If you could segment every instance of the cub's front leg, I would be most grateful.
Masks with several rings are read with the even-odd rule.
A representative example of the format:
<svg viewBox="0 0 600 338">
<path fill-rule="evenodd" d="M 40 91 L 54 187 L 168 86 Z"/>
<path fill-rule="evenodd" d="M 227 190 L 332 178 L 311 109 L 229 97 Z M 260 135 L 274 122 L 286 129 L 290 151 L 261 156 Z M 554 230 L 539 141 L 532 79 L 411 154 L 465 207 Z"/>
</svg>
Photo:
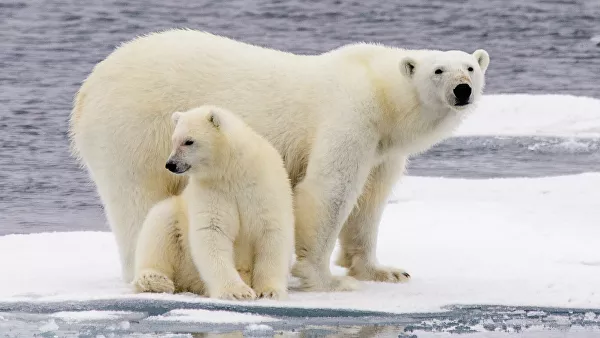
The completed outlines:
<svg viewBox="0 0 600 338">
<path fill-rule="evenodd" d="M 358 288 L 358 283 L 354 278 L 347 276 L 332 276 L 329 265 L 330 259 L 339 231 L 358 199 L 371 168 L 378 138 L 372 133 L 354 128 L 349 123 L 334 129 L 325 130 L 318 135 L 310 156 L 305 179 L 294 188 L 295 208 L 296 251 L 297 259 L 291 273 L 300 279 L 304 290 L 319 291 L 349 291 Z"/>
<path fill-rule="evenodd" d="M 256 298 L 254 291 L 242 279 L 236 269 L 234 257 L 234 243 L 239 231 L 239 220 L 236 204 L 224 197 L 220 192 L 202 192 L 202 197 L 190 204 L 190 213 L 189 244 L 193 261 L 199 272 L 200 276 L 206 284 L 209 297 L 236 300 L 250 300 Z"/>
<path fill-rule="evenodd" d="M 289 219 L 266 220 L 263 224 L 269 224 L 256 239 L 256 251 L 252 285 L 259 298 L 282 299 L 287 299 L 287 293 L 288 275 L 290 271 L 290 263 L 293 255 L 294 237 L 294 230 L 293 217 L 290 213 Z"/>
</svg>

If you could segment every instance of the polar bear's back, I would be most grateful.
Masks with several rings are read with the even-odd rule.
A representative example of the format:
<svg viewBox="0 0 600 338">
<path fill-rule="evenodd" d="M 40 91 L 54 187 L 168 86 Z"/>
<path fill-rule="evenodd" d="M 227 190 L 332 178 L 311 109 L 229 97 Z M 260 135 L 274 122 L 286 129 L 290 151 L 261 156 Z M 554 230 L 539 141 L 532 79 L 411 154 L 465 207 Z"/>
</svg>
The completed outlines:
<svg viewBox="0 0 600 338">
<path fill-rule="evenodd" d="M 284 101 L 290 102 L 293 98 L 288 93 L 305 100 L 306 96 L 297 93 L 302 77 L 310 78 L 305 69 L 310 63 L 310 56 L 302 56 L 252 45 L 203 32 L 188 30 L 172 30 L 140 37 L 122 45 L 96 67 L 93 74 L 87 79 L 85 86 L 91 88 L 97 83 L 105 86 L 109 82 L 113 94 L 122 93 L 123 97 L 135 97 L 138 101 L 142 93 L 147 104 L 148 111 L 155 111 L 168 114 L 175 110 L 185 110 L 204 104 L 213 104 L 223 106 L 233 111 L 247 111 L 261 106 L 264 110 L 283 108 Z M 287 74 L 295 79 L 291 82 L 280 74 Z M 139 109 L 141 103 L 136 101 L 135 106 Z M 250 99 L 254 104 L 248 106 Z M 254 113 L 250 111 L 246 115 Z"/>
</svg>

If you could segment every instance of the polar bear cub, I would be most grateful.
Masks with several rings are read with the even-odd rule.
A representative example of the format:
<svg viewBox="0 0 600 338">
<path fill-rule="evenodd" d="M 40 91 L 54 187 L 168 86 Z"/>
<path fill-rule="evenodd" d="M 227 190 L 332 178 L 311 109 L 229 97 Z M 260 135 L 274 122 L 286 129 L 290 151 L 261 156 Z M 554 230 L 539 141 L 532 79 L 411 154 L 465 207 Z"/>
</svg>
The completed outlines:
<svg viewBox="0 0 600 338">
<path fill-rule="evenodd" d="M 138 292 L 191 292 L 215 298 L 244 300 L 258 298 L 282 299 L 287 297 L 287 285 L 294 247 L 294 222 L 292 188 L 280 154 L 271 144 L 230 112 L 219 107 L 205 105 L 186 112 L 174 112 L 171 117 L 175 127 L 172 137 L 172 150 L 165 167 L 174 174 L 188 176 L 187 185 L 181 194 L 159 202 L 149 212 L 143 224 L 136 247 L 134 284 Z"/>
</svg>

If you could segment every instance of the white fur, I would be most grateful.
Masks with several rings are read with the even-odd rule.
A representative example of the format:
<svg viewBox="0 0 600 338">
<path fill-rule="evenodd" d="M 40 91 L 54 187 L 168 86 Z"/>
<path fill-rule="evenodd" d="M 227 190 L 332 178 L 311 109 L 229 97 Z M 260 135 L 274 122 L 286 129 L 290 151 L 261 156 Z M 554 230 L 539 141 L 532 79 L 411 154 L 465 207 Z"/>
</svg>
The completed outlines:
<svg viewBox="0 0 600 338">
<path fill-rule="evenodd" d="M 484 84 L 484 74 L 489 62 L 489 55 L 480 49 L 473 54 L 458 51 L 408 50 L 370 44 L 353 44 L 319 55 L 297 55 L 251 45 L 194 30 L 172 30 L 139 38 L 123 45 L 97 65 L 78 93 L 71 119 L 71 130 L 74 147 L 96 184 L 120 250 L 125 279 L 131 279 L 133 247 L 144 216 L 154 203 L 180 191 L 186 181 L 164 172 L 162 160 L 169 152 L 169 120 L 172 112 L 204 104 L 215 104 L 236 112 L 246 123 L 272 143 L 282 156 L 294 187 L 296 206 L 296 252 L 298 260 L 292 272 L 302 280 L 305 290 L 348 290 L 356 287 L 355 279 L 350 277 L 332 277 L 328 261 L 339 234 L 343 251 L 339 263 L 349 268 L 349 274 L 359 279 L 397 282 L 407 279 L 402 270 L 379 266 L 375 254 L 378 223 L 391 187 L 403 172 L 405 160 L 409 155 L 423 151 L 450 134 L 480 97 Z M 452 90 L 456 83 L 467 83 L 474 87 L 469 106 L 453 107 Z M 436 67 L 444 67 L 444 75 L 433 74 Z"/>
<path fill-rule="evenodd" d="M 176 125 L 172 139 L 172 152 L 167 162 L 173 164 L 177 174 L 185 174 L 190 179 L 182 194 L 160 202 L 150 210 L 139 235 L 136 252 L 134 286 L 141 292 L 163 292 L 188 291 L 223 299 L 283 298 L 287 297 L 287 280 L 293 253 L 294 221 L 291 186 L 280 155 L 268 142 L 228 111 L 213 106 L 203 106 L 184 113 L 176 112 L 172 115 Z"/>
</svg>

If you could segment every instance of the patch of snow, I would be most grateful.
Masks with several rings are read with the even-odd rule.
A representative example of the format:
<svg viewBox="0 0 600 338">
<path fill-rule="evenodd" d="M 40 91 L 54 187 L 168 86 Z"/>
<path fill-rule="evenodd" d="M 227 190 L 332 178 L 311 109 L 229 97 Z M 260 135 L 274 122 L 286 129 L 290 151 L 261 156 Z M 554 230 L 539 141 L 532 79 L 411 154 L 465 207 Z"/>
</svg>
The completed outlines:
<svg viewBox="0 0 600 338">
<path fill-rule="evenodd" d="M 531 318 L 536 317 L 542 317 L 547 315 L 547 313 L 543 311 L 528 311 L 526 315 L 526 316 Z"/>
<path fill-rule="evenodd" d="M 571 139 L 555 141 L 556 140 L 548 140 L 540 141 L 528 146 L 528 149 L 537 153 L 548 154 L 566 153 L 575 154 L 586 154 L 598 151 L 600 144 L 597 139 L 577 139 L 571 138 Z"/>
<path fill-rule="evenodd" d="M 118 326 L 117 326 L 119 330 L 127 330 L 129 329 L 131 325 L 129 321 L 122 321 L 120 322 L 119 322 Z"/>
<path fill-rule="evenodd" d="M 600 265 L 592 265 L 585 262 L 600 262 L 600 251 L 597 244 L 600 237 L 600 172 L 576 175 L 542 178 L 517 178 L 477 180 L 416 177 L 405 177 L 396 188 L 397 203 L 387 205 L 380 225 L 378 243 L 378 258 L 382 264 L 404 268 L 414 277 L 406 284 L 363 282 L 361 290 L 353 292 L 291 292 L 289 301 L 254 301 L 249 304 L 260 306 L 336 308 L 397 312 L 440 311 L 443 306 L 451 304 L 484 304 L 600 308 Z M 188 294 L 135 294 L 130 286 L 122 282 L 116 246 L 112 235 L 107 232 L 69 232 L 0 236 L 0 301 L 27 301 L 36 302 L 111 299 L 147 299 L 236 304 L 240 302 L 214 300 Z M 225 321 L 258 322 L 273 319 L 244 314 L 223 313 L 200 310 L 176 310 L 157 319 L 213 322 L 224 317 Z M 344 274 L 345 270 L 332 264 L 333 274 Z"/>
<path fill-rule="evenodd" d="M 246 326 L 244 330 L 244 336 L 250 336 L 248 337 L 257 336 L 264 336 L 265 334 L 269 334 L 269 337 L 272 332 L 273 332 L 273 328 L 270 326 L 262 324 L 251 324 L 247 326 Z"/>
<path fill-rule="evenodd" d="M 149 317 L 148 320 L 168 321 L 187 322 L 211 323 L 215 324 L 222 323 L 248 323 L 271 322 L 279 320 L 277 319 L 269 317 L 250 314 L 226 311 L 213 311 L 198 309 L 175 309 L 177 310 L 172 310 L 163 315 Z"/>
<path fill-rule="evenodd" d="M 593 312 L 586 312 L 584 315 L 584 321 L 589 322 L 595 322 L 596 320 L 596 314 Z"/>
<path fill-rule="evenodd" d="M 496 95 L 484 95 L 475 110 L 461 125 L 455 134 L 457 136 L 479 136 L 484 135 L 529 136 L 533 135 L 546 136 L 600 137 L 600 99 L 579 96 L 544 94 L 540 95 L 522 94 L 498 94 Z"/>
<path fill-rule="evenodd" d="M 76 321 L 99 320 L 110 320 L 119 318 L 124 315 L 131 314 L 131 312 L 123 311 L 99 311 L 94 310 L 90 311 L 69 311 L 57 312 L 50 315 L 50 317 L 57 318 L 66 321 Z"/>
<path fill-rule="evenodd" d="M 45 324 L 40 327 L 39 326 L 39 331 L 43 333 L 55 331 L 60 328 L 59 327 L 56 323 L 54 319 L 51 319 Z"/>
<path fill-rule="evenodd" d="M 547 322 L 548 321 L 552 321 L 557 325 L 564 326 L 568 326 L 572 325 L 572 323 L 569 317 L 566 316 L 550 315 L 546 317 Z"/>
</svg>

